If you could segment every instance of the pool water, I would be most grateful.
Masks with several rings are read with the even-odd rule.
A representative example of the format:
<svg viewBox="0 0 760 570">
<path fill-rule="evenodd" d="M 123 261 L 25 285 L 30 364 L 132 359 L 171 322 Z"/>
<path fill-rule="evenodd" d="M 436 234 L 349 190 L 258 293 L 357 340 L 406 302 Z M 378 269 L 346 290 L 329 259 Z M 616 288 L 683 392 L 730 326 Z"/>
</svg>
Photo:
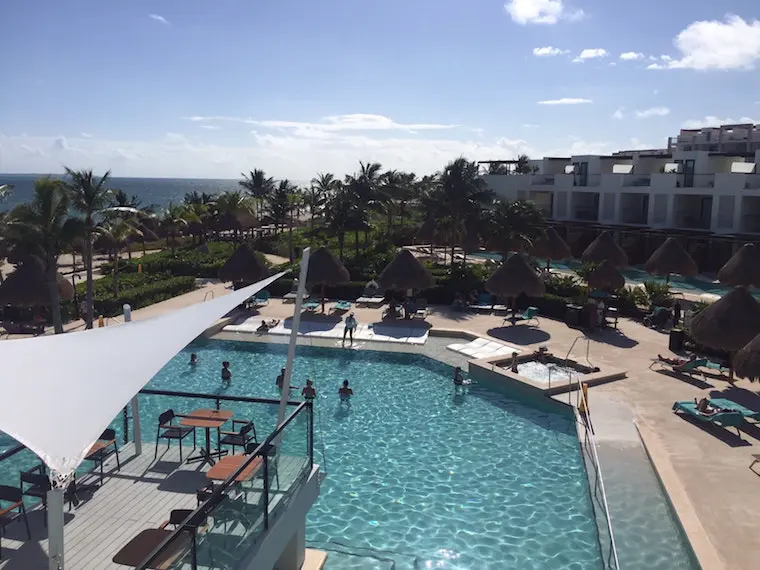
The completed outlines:
<svg viewBox="0 0 760 570">
<path fill-rule="evenodd" d="M 327 570 L 398 568 L 489 569 L 599 569 L 601 559 L 587 482 L 572 415 L 541 410 L 473 385 L 467 395 L 454 397 L 450 367 L 419 355 L 306 347 L 298 349 L 292 384 L 302 386 L 307 375 L 315 381 L 318 394 L 315 419 L 315 453 L 326 474 L 318 500 L 309 513 L 307 532 L 308 545 L 329 551 Z M 205 341 L 181 352 L 153 380 L 149 387 L 267 397 L 277 397 L 274 379 L 285 362 L 287 346 L 239 342 Z M 350 407 L 340 405 L 336 390 L 343 379 L 348 377 L 355 393 Z M 234 380 L 223 389 L 217 375 L 223 360 L 230 360 Z M 197 370 L 189 373 L 187 363 L 190 350 L 200 355 Z"/>
<path fill-rule="evenodd" d="M 517 370 L 519 375 L 537 382 L 549 384 L 552 380 L 564 383 L 568 382 L 572 376 L 578 376 L 580 373 L 568 367 L 564 367 L 553 363 L 547 363 L 536 361 L 526 361 L 528 362 L 518 363 Z"/>
</svg>

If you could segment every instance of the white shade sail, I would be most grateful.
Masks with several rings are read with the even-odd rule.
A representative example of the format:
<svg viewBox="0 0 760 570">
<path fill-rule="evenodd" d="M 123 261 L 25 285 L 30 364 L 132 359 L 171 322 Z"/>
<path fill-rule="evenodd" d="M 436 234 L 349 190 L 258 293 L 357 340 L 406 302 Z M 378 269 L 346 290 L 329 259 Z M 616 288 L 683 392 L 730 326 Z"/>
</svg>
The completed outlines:
<svg viewBox="0 0 760 570">
<path fill-rule="evenodd" d="M 41 458 L 61 479 L 72 474 L 83 460 L 91 446 L 130 400 L 168 361 L 218 319 L 284 274 L 279 274 L 229 294 L 164 315 L 117 326 L 40 337 L 32 339 L 0 341 L 0 360 L 3 364 L 3 373 L 0 377 L 0 392 L 3 396 L 3 410 L 0 414 L 0 429 L 23 444 Z"/>
</svg>

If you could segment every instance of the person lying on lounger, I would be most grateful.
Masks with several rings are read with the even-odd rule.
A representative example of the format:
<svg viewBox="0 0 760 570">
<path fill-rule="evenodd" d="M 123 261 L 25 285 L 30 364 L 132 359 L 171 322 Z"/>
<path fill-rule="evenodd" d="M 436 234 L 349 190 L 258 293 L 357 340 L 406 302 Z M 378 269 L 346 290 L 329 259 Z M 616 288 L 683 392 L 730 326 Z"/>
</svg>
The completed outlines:
<svg viewBox="0 0 760 570">
<path fill-rule="evenodd" d="M 659 354 L 658 353 L 658 358 L 660 361 L 675 367 L 682 366 L 697 359 L 696 355 L 692 354 L 689 359 L 677 358 L 671 358 L 665 357 Z"/>
<path fill-rule="evenodd" d="M 272 319 L 268 321 L 262 321 L 260 325 L 256 330 L 257 333 L 265 333 L 279 324 L 280 321 L 277 319 Z"/>
<path fill-rule="evenodd" d="M 698 401 L 695 397 L 694 402 L 695 402 L 697 411 L 704 415 L 710 416 L 718 413 L 721 409 L 711 404 L 707 398 L 703 398 Z"/>
</svg>

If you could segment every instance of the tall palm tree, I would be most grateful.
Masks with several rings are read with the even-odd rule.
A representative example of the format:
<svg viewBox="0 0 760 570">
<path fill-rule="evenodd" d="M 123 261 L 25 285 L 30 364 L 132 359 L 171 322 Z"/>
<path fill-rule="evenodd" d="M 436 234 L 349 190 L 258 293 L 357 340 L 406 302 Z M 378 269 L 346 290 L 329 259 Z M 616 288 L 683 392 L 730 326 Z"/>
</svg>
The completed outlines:
<svg viewBox="0 0 760 570">
<path fill-rule="evenodd" d="M 328 231 L 337 238 L 339 249 L 339 256 L 342 262 L 344 255 L 345 233 L 351 226 L 355 208 L 355 203 L 350 190 L 346 188 L 342 188 L 335 193 L 327 202 L 325 210 Z"/>
<path fill-rule="evenodd" d="M 108 182 L 110 175 L 110 170 L 99 178 L 93 174 L 92 170 L 85 169 L 76 171 L 64 166 L 68 180 L 66 186 L 69 193 L 72 207 L 84 215 L 85 230 L 84 241 L 84 260 L 86 272 L 86 315 L 85 320 L 86 328 L 92 328 L 94 317 L 93 294 L 93 255 L 92 238 L 95 227 L 95 217 L 98 213 L 109 201 L 111 193 L 108 187 Z"/>
<path fill-rule="evenodd" d="M 515 164 L 513 173 L 518 174 L 529 174 L 535 171 L 530 162 L 530 158 L 525 154 L 520 154 L 517 158 Z"/>
<path fill-rule="evenodd" d="M 526 247 L 529 247 L 542 236 L 542 227 L 546 221 L 543 212 L 532 202 L 524 200 L 517 200 L 509 202 L 499 201 L 485 221 L 485 235 L 487 239 L 488 247 L 500 252 L 505 259 L 509 251 L 519 251 Z"/>
<path fill-rule="evenodd" d="M 160 225 L 166 233 L 166 239 L 167 245 L 170 245 L 172 255 L 175 255 L 176 239 L 177 234 L 181 232 L 181 229 L 187 226 L 188 222 L 183 218 L 184 208 L 180 205 L 170 202 L 160 218 Z"/>
<path fill-rule="evenodd" d="M 214 203 L 215 215 L 217 223 L 225 219 L 229 219 L 234 220 L 234 239 L 237 243 L 240 227 L 239 220 L 242 216 L 252 214 L 255 206 L 254 200 L 242 192 L 238 191 L 225 191 L 217 196 Z M 225 228 L 230 230 L 230 227 Z"/>
<path fill-rule="evenodd" d="M 261 221 L 261 211 L 263 203 L 269 198 L 275 187 L 275 183 L 273 178 L 266 175 L 263 169 L 255 169 L 247 175 L 242 172 L 243 180 L 239 181 L 239 185 L 248 191 L 254 199 L 256 207 L 255 211 L 258 221 Z"/>
<path fill-rule="evenodd" d="M 95 244 L 107 249 L 113 260 L 114 265 L 113 276 L 113 295 L 116 297 L 119 293 L 119 260 L 121 251 L 128 246 L 130 239 L 137 237 L 142 237 L 143 231 L 139 226 L 124 219 L 112 219 L 105 223 L 98 226 L 95 231 L 96 236 Z"/>
<path fill-rule="evenodd" d="M 315 218 L 323 213 L 327 201 L 331 199 L 334 194 L 340 190 L 341 186 L 341 182 L 335 178 L 332 173 L 318 173 L 317 177 L 312 178 L 311 183 L 304 195 L 304 203 L 309 209 L 311 220 L 311 230 L 313 234 L 315 223 Z"/>
<path fill-rule="evenodd" d="M 73 240 L 77 236 L 86 228 L 82 219 L 69 217 L 70 201 L 64 183 L 45 177 L 36 181 L 32 200 L 28 203 L 17 206 L 9 215 L 8 228 L 9 236 L 23 253 L 37 257 L 44 263 L 50 299 L 50 305 L 55 334 L 63 333 L 58 284 L 58 257 Z"/>
<path fill-rule="evenodd" d="M 275 231 L 285 227 L 291 208 L 291 197 L 296 191 L 297 187 L 287 179 L 280 181 L 277 186 L 271 194 L 267 202 L 267 214 L 271 217 L 275 227 Z"/>
</svg>

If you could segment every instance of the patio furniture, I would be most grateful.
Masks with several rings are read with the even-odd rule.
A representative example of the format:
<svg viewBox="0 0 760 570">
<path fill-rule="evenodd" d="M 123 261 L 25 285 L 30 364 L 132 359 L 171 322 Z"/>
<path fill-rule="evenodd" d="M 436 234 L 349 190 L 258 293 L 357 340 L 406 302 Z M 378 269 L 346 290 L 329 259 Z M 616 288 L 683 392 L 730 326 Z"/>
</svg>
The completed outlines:
<svg viewBox="0 0 760 570">
<path fill-rule="evenodd" d="M 316 311 L 320 306 L 320 303 L 315 301 L 308 301 L 303 304 L 303 308 L 307 311 L 312 312 Z"/>
<path fill-rule="evenodd" d="M 24 322 L 2 321 L 0 325 L 9 335 L 16 334 L 21 334 L 38 336 L 44 334 L 45 330 L 45 325 L 44 321 L 28 321 Z"/>
<path fill-rule="evenodd" d="M 428 310 L 427 303 L 426 299 L 418 299 L 416 302 L 416 309 L 411 318 L 419 318 L 423 320 L 426 319 Z"/>
<path fill-rule="evenodd" d="M 234 455 L 236 447 L 245 448 L 248 443 L 252 441 L 257 441 L 254 422 L 246 420 L 233 420 L 232 423 L 233 430 L 235 430 L 237 425 L 242 426 L 236 431 L 220 431 L 219 433 L 222 438 L 219 442 L 219 446 L 227 445 L 232 447 L 232 452 Z"/>
<path fill-rule="evenodd" d="M 45 472 L 44 464 L 41 464 L 28 470 L 21 471 L 20 476 L 20 488 L 23 496 L 27 496 L 35 498 L 41 501 L 45 515 L 44 520 L 45 527 L 47 524 L 47 493 L 51 488 L 50 480 Z"/>
<path fill-rule="evenodd" d="M 117 470 L 120 470 L 120 462 L 117 443 L 116 445 L 116 434 L 114 429 L 108 428 L 103 432 L 98 440 L 93 445 L 84 459 L 95 462 L 100 468 L 100 483 L 102 484 L 104 475 L 103 470 L 105 460 L 112 455 L 116 455 Z"/>
<path fill-rule="evenodd" d="M 240 454 L 238 455 L 231 455 L 221 458 L 206 474 L 207 479 L 211 481 L 225 481 L 237 471 L 244 463 L 250 459 L 249 455 Z M 256 476 L 263 466 L 263 459 L 260 457 L 256 457 L 250 463 L 234 480 L 239 483 L 250 480 Z"/>
<path fill-rule="evenodd" d="M 475 303 L 468 304 L 468 308 L 475 311 L 482 311 L 491 312 L 495 303 L 495 300 L 492 294 L 488 293 L 480 293 Z"/>
<path fill-rule="evenodd" d="M 258 307 L 265 306 L 269 304 L 270 297 L 270 293 L 266 290 L 262 290 L 255 295 L 252 299 L 253 308 Z"/>
<path fill-rule="evenodd" d="M 145 529 L 133 538 L 113 556 L 112 561 L 116 564 L 133 567 L 138 566 L 174 532 L 161 527 L 157 529 Z M 182 533 L 173 540 L 161 554 L 156 557 L 148 568 L 159 570 L 170 568 L 178 560 L 187 553 L 190 548 L 191 537 L 189 533 Z"/>
<path fill-rule="evenodd" d="M 183 429 L 205 428 L 205 445 L 197 456 L 188 458 L 188 463 L 199 461 L 201 462 L 201 466 L 206 463 L 213 465 L 215 464 L 214 456 L 220 457 L 226 454 L 228 450 L 221 450 L 219 447 L 216 452 L 211 452 L 210 447 L 210 430 L 215 427 L 217 430 L 233 416 L 233 412 L 228 410 L 206 409 L 197 409 L 190 414 L 183 416 L 181 420 L 182 426 L 188 426 Z"/>
<path fill-rule="evenodd" d="M 704 358 L 700 358 L 692 360 L 689 360 L 682 364 L 674 365 L 664 361 L 659 358 L 653 359 L 648 369 L 652 369 L 654 365 L 658 364 L 663 367 L 668 368 L 673 372 L 680 373 L 684 373 L 690 376 L 694 371 L 699 372 L 699 368 L 705 365 L 708 361 Z"/>
<path fill-rule="evenodd" d="M 196 446 L 196 439 L 194 427 L 189 427 L 174 425 L 173 422 L 176 417 L 182 418 L 184 416 L 177 416 L 172 409 L 168 409 L 159 416 L 158 422 L 156 443 L 154 461 L 157 455 L 159 440 L 163 439 L 167 439 L 167 450 L 172 440 L 176 440 L 179 444 L 180 456 L 180 461 L 182 461 L 182 440 L 192 433 L 194 442 L 193 446 L 194 450 Z"/>
<path fill-rule="evenodd" d="M 15 521 L 23 519 L 26 529 L 28 539 L 31 539 L 31 535 L 29 525 L 23 500 L 23 496 L 20 488 L 4 485 L 0 485 L 0 560 L 2 560 L 2 538 L 6 526 Z"/>
<path fill-rule="evenodd" d="M 366 285 L 360 297 L 354 302 L 358 305 L 369 305 L 382 304 L 384 300 L 385 296 L 384 292 L 377 282 L 373 281 L 369 281 Z"/>
<path fill-rule="evenodd" d="M 756 473 L 756 474 L 760 475 L 760 472 L 755 471 L 753 468 L 754 464 L 760 463 L 760 454 L 753 454 L 752 456 L 753 460 L 749 467 L 749 469 Z"/>
<path fill-rule="evenodd" d="M 741 434 L 738 428 L 744 423 L 744 417 L 740 412 L 731 410 L 719 410 L 712 414 L 706 414 L 697 410 L 697 404 L 693 401 L 682 401 L 675 402 L 672 409 L 674 413 L 682 412 L 682 413 L 700 421 L 711 423 L 727 429 L 730 427 L 736 428 L 738 434 L 741 439 Z"/>
<path fill-rule="evenodd" d="M 612 326 L 616 329 L 618 328 L 618 324 L 619 312 L 617 308 L 611 307 L 606 308 L 604 324 L 606 326 Z"/>
<path fill-rule="evenodd" d="M 333 307 L 333 311 L 340 311 L 345 312 L 351 310 L 352 305 L 351 302 L 343 300 L 338 300 Z"/>
<path fill-rule="evenodd" d="M 745 419 L 751 419 L 756 421 L 760 421 L 760 412 L 747 408 L 728 399 L 720 398 L 710 398 L 709 402 L 714 405 L 723 410 L 735 411 L 741 413 Z"/>
<path fill-rule="evenodd" d="M 515 316 L 515 322 L 523 321 L 527 321 L 536 320 L 536 326 L 540 325 L 540 321 L 537 317 L 539 311 L 537 307 L 531 306 L 521 313 Z M 509 321 L 512 317 L 505 316 L 503 323 Z"/>
</svg>

